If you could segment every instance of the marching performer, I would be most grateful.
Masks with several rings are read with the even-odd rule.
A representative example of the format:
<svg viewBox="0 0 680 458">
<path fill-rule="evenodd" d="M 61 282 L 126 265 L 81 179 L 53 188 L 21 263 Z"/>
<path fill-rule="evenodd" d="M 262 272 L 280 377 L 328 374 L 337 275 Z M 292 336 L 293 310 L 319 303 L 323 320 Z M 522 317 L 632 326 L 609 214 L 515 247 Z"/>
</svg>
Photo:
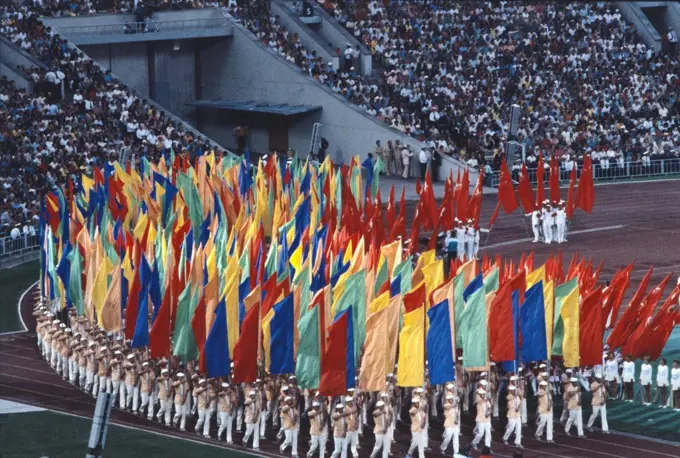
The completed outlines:
<svg viewBox="0 0 680 458">
<path fill-rule="evenodd" d="M 155 373 L 150 366 L 150 362 L 146 361 L 142 363 L 142 368 L 139 377 L 140 381 L 141 405 L 140 409 L 134 413 L 141 415 L 145 407 L 147 408 L 147 420 L 153 420 L 155 403 L 153 398 L 156 378 Z"/>
<path fill-rule="evenodd" d="M 135 362 L 135 357 L 134 352 L 126 356 L 126 360 L 123 364 L 124 378 L 124 384 L 121 385 L 121 390 L 120 409 L 130 410 L 132 407 L 132 412 L 136 414 L 138 407 L 138 397 L 139 389 L 138 385 L 137 366 Z"/>
<path fill-rule="evenodd" d="M 571 385 L 566 393 L 568 400 L 566 406 L 569 416 L 565 428 L 565 434 L 570 435 L 571 426 L 576 423 L 578 435 L 580 437 L 585 437 L 583 433 L 583 429 L 581 405 L 581 395 L 579 387 L 579 383 L 578 378 L 574 377 L 570 379 L 570 385 Z"/>
<path fill-rule="evenodd" d="M 311 447 L 306 456 L 310 458 L 313 456 L 317 449 L 319 449 L 319 458 L 325 458 L 326 449 L 326 444 L 325 439 L 323 436 L 323 431 L 325 426 L 326 420 L 325 412 L 320 402 L 313 400 L 311 409 L 308 411 L 308 415 L 310 422 Z"/>
<path fill-rule="evenodd" d="M 643 405 L 650 405 L 651 401 L 652 368 L 649 356 L 645 356 L 644 361 L 641 366 L 640 379 L 639 378 Z"/>
<path fill-rule="evenodd" d="M 616 361 L 614 352 L 610 352 L 607 356 L 604 369 L 605 369 L 605 381 L 609 388 L 609 397 L 616 398 L 618 394 L 618 384 L 620 380 L 619 371 L 619 366 L 617 361 Z"/>
<path fill-rule="evenodd" d="M 606 402 L 608 396 L 602 381 L 601 375 L 596 374 L 590 386 L 590 390 L 592 394 L 592 412 L 587 425 L 588 430 L 592 432 L 592 427 L 597 416 L 600 415 L 602 429 L 602 433 L 609 434 L 607 419 Z"/>
<path fill-rule="evenodd" d="M 521 431 L 522 427 L 520 415 L 521 405 L 521 401 L 518 394 L 515 392 L 517 391 L 516 387 L 512 385 L 508 387 L 508 395 L 506 396 L 507 402 L 507 417 L 508 421 L 505 433 L 503 437 L 503 441 L 505 445 L 508 445 L 508 440 L 514 431 L 515 437 L 514 445 L 518 448 L 524 448 L 521 444 Z"/>
<path fill-rule="evenodd" d="M 657 372 L 656 376 L 657 388 L 655 396 L 655 402 L 662 408 L 666 408 L 668 399 L 669 375 L 669 370 L 665 358 L 660 358 L 657 367 Z"/>
<path fill-rule="evenodd" d="M 168 369 L 161 369 L 161 375 L 156 379 L 158 392 L 158 398 L 160 405 L 156 418 L 161 423 L 164 418 L 166 426 L 171 426 L 171 417 L 172 405 L 171 403 L 173 386 L 170 378 Z M 150 404 L 150 410 L 152 414 L 154 405 Z"/>
<path fill-rule="evenodd" d="M 553 404 L 552 394 L 547 381 L 541 381 L 539 384 L 539 389 L 537 394 L 538 398 L 538 415 L 539 419 L 535 437 L 537 440 L 541 440 L 544 429 L 546 430 L 546 441 L 553 444 L 553 414 L 552 410 Z"/>
<path fill-rule="evenodd" d="M 345 409 L 347 425 L 347 430 L 346 439 L 348 448 L 350 449 L 353 457 L 358 458 L 358 449 L 357 451 L 358 441 L 359 417 L 357 408 L 353 396 L 346 396 L 345 401 Z"/>
<path fill-rule="evenodd" d="M 457 396 L 451 392 L 448 392 L 445 397 L 444 404 L 444 426 L 445 430 L 442 444 L 440 448 L 441 453 L 445 454 L 450 442 L 452 442 L 453 454 L 455 457 L 459 452 L 460 419 L 460 408 Z"/>
<path fill-rule="evenodd" d="M 477 390 L 476 403 L 477 408 L 476 423 L 476 434 L 473 440 L 472 445 L 475 450 L 478 450 L 478 445 L 483 436 L 486 448 L 491 446 L 491 427 L 490 423 L 491 409 L 491 403 L 487 397 L 484 389 L 480 388 Z"/>
<path fill-rule="evenodd" d="M 248 396 L 244 403 L 244 407 L 246 430 L 243 440 L 243 446 L 246 446 L 251 436 L 253 437 L 252 446 L 254 450 L 259 450 L 259 445 L 260 433 L 258 420 L 260 412 L 256 397 L 257 393 L 253 390 L 248 392 Z M 283 444 L 282 447 L 281 452 L 283 452 Z"/>
<path fill-rule="evenodd" d="M 635 369 L 635 364 L 632 360 L 631 356 L 627 355 L 623 364 L 622 376 L 623 386 L 623 393 L 626 402 L 633 402 L 634 400 Z"/>
<path fill-rule="evenodd" d="M 234 394 L 228 383 L 221 383 L 221 389 L 218 394 L 218 405 L 220 422 L 217 437 L 217 441 L 221 440 L 222 434 L 226 431 L 226 436 L 225 440 L 229 444 L 233 443 L 232 435 L 233 419 Z"/>
<path fill-rule="evenodd" d="M 412 406 L 409 411 L 409 413 L 411 420 L 411 430 L 412 438 L 408 453 L 409 456 L 413 456 L 413 452 L 418 449 L 419 458 L 424 458 L 425 444 L 424 430 L 425 428 L 426 417 L 420 407 L 421 399 L 418 397 L 414 397 L 411 402 Z"/>
<path fill-rule="evenodd" d="M 205 438 L 210 438 L 209 432 L 211 416 L 209 392 L 207 388 L 207 379 L 199 379 L 198 384 L 194 389 L 192 394 L 196 401 L 198 413 L 198 420 L 195 426 L 195 432 L 198 434 L 202 433 Z"/>
<path fill-rule="evenodd" d="M 292 457 L 298 457 L 298 452 L 297 448 L 298 444 L 298 430 L 299 426 L 297 409 L 294 398 L 289 396 L 284 399 L 285 404 L 281 409 L 282 417 L 284 425 L 284 430 L 285 440 L 280 447 L 280 452 L 283 454 L 287 447 L 291 446 Z"/>
<path fill-rule="evenodd" d="M 542 227 L 541 214 L 540 210 L 536 210 L 531 213 L 532 223 L 532 228 L 534 236 L 533 243 L 538 243 L 541 239 L 541 229 Z"/>
<path fill-rule="evenodd" d="M 347 439 L 346 441 L 347 426 L 345 406 L 341 403 L 335 405 L 335 411 L 332 416 L 333 424 L 334 446 L 334 450 L 330 458 L 336 458 L 339 456 L 342 458 L 347 458 Z"/>
<path fill-rule="evenodd" d="M 174 407 L 175 411 L 172 423 L 174 427 L 179 424 L 180 431 L 186 431 L 186 418 L 188 413 L 187 398 L 190 394 L 189 385 L 183 372 L 178 372 L 176 375 L 176 381 L 172 384 L 174 391 Z"/>
<path fill-rule="evenodd" d="M 386 408 L 385 402 L 379 400 L 376 404 L 376 408 L 372 413 L 375 425 L 374 428 L 375 444 L 370 456 L 372 458 L 376 458 L 378 453 L 382 448 L 382 458 L 386 458 L 389 456 L 391 445 L 391 439 L 389 433 L 389 426 L 391 423 L 390 413 Z"/>
</svg>

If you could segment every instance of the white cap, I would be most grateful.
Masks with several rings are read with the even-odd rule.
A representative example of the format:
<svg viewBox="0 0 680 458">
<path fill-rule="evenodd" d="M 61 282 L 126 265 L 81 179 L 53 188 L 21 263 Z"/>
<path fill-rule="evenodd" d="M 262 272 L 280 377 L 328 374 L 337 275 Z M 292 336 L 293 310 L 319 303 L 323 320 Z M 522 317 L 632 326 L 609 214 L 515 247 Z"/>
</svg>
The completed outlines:
<svg viewBox="0 0 680 458">
<path fill-rule="evenodd" d="M 356 390 L 353 388 L 348 388 L 347 391 L 349 392 L 353 392 Z"/>
<path fill-rule="evenodd" d="M 516 390 L 516 387 L 512 385 L 511 384 L 508 388 L 508 389 L 513 391 Z"/>
<path fill-rule="evenodd" d="M 547 367 L 545 363 L 541 363 L 539 366 L 539 369 L 545 368 Z"/>
<path fill-rule="evenodd" d="M 126 358 L 132 360 L 130 359 L 134 359 L 135 355 L 133 354 L 129 354 Z"/>
<path fill-rule="evenodd" d="M 490 366 L 496 366 L 496 363 L 494 362 L 490 362 Z"/>
<path fill-rule="evenodd" d="M 230 368 L 234 368 L 234 362 L 231 362 L 230 364 Z"/>
<path fill-rule="evenodd" d="M 549 374 L 547 372 L 543 372 L 539 374 L 541 375 L 540 376 L 544 377 L 548 377 Z"/>
<path fill-rule="evenodd" d="M 250 391 L 249 391 L 248 395 L 251 396 L 256 396 L 256 391 L 252 390 Z M 293 399 L 289 397 L 286 397 L 285 399 L 286 403 L 287 401 Z"/>
<path fill-rule="evenodd" d="M 96 343 L 95 342 L 91 342 L 87 345 L 90 347 L 92 347 L 96 346 Z"/>
<path fill-rule="evenodd" d="M 602 377 L 601 373 L 596 373 L 595 376 L 595 378 L 599 378 L 598 379 L 602 378 Z"/>
<path fill-rule="evenodd" d="M 447 383 L 446 386 L 447 389 L 452 389 L 454 388 L 454 384 L 452 383 Z"/>
<path fill-rule="evenodd" d="M 518 380 L 518 377 L 514 375 L 510 377 L 510 381 L 514 381 Z"/>
<path fill-rule="evenodd" d="M 183 377 L 186 375 L 182 372 L 179 372 L 175 375 L 178 377 Z"/>
<path fill-rule="evenodd" d="M 169 370 L 167 369 L 162 369 L 161 372 L 161 374 L 165 374 L 169 373 Z"/>
<path fill-rule="evenodd" d="M 350 396 L 346 396 L 345 398 L 345 402 L 353 402 L 353 398 Z"/>
<path fill-rule="evenodd" d="M 149 366 L 149 362 L 143 362 L 142 365 L 142 367 L 147 367 Z"/>
<path fill-rule="evenodd" d="M 261 383 L 262 381 L 262 380 L 258 378 L 259 379 L 256 379 L 255 383 Z"/>
<path fill-rule="evenodd" d="M 461 357 L 460 355 L 457 359 L 458 361 L 462 361 L 463 359 L 462 355 Z"/>
<path fill-rule="evenodd" d="M 542 381 L 538 384 L 542 386 L 546 386 L 549 384 L 545 381 Z"/>
<path fill-rule="evenodd" d="M 229 386 L 229 384 L 225 382 L 224 381 L 221 385 L 222 388 L 228 388 Z"/>
<path fill-rule="evenodd" d="M 122 352 L 119 350 L 117 350 L 113 353 L 116 355 L 122 355 Z"/>
<path fill-rule="evenodd" d="M 106 351 L 107 349 L 107 347 L 105 346 L 101 346 L 100 349 L 100 351 Z"/>
<path fill-rule="evenodd" d="M 578 379 L 574 377 L 573 376 L 570 380 L 570 382 L 575 383 L 579 382 L 578 381 Z"/>
<path fill-rule="evenodd" d="M 67 328 L 66 327 L 65 332 L 72 332 L 71 328 Z"/>
<path fill-rule="evenodd" d="M 420 403 L 420 401 L 421 401 L 419 397 L 414 397 L 411 401 L 411 403 Z"/>
<path fill-rule="evenodd" d="M 289 381 L 291 381 L 296 380 L 296 376 L 292 375 L 289 377 Z"/>
<path fill-rule="evenodd" d="M 416 393 L 420 393 L 424 392 L 424 389 L 421 387 L 417 388 L 415 391 Z"/>
<path fill-rule="evenodd" d="M 58 324 L 61 322 L 57 319 L 56 319 L 51 322 L 54 324 Z"/>
<path fill-rule="evenodd" d="M 281 389 L 282 391 L 286 391 L 290 388 L 286 385 L 283 385 Z"/>
<path fill-rule="evenodd" d="M 569 369 L 569 368 L 565 370 L 565 373 L 572 373 L 572 369 Z"/>
<path fill-rule="evenodd" d="M 343 409 L 344 407 L 344 405 L 340 403 L 338 403 L 339 404 L 336 404 L 335 408 L 337 409 L 335 410 Z"/>
<path fill-rule="evenodd" d="M 446 395 L 446 399 L 454 399 L 454 395 L 451 393 L 450 393 Z"/>
<path fill-rule="evenodd" d="M 480 377 L 486 377 L 488 375 L 487 372 L 482 372 L 480 375 Z"/>
<path fill-rule="evenodd" d="M 478 394 L 484 394 L 487 392 L 484 389 L 480 388 L 477 391 Z"/>
<path fill-rule="evenodd" d="M 382 401 L 378 401 L 376 404 L 376 407 L 382 407 L 386 404 Z"/>
<path fill-rule="evenodd" d="M 202 384 L 206 383 L 206 379 L 199 379 L 199 382 L 197 383 Z"/>
<path fill-rule="evenodd" d="M 480 383 L 483 386 L 487 386 L 488 382 L 485 380 L 481 380 Z"/>
</svg>

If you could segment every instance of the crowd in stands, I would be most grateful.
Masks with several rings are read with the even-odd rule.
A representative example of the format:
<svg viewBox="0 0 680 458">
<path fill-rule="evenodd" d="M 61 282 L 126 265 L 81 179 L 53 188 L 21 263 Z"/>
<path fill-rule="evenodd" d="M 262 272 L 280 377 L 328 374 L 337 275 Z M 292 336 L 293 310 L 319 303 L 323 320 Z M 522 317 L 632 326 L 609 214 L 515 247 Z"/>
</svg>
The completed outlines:
<svg viewBox="0 0 680 458">
<path fill-rule="evenodd" d="M 200 149 L 207 150 L 215 146 L 194 139 L 193 135 L 164 112 L 138 97 L 107 71 L 103 70 L 39 20 L 37 14 L 55 10 L 56 3 L 44 1 L 45 10 L 9 5 L 0 8 L 0 33 L 45 64 L 45 68 L 19 68 L 34 84 L 32 95 L 4 78 L 0 82 L 0 236 L 7 235 L 14 227 L 22 227 L 38 220 L 40 212 L 40 197 L 55 186 L 64 186 L 70 176 L 79 178 L 82 172 L 88 173 L 91 166 L 117 160 L 124 154 L 138 159 L 143 156 L 155 158 L 171 150 L 178 154 L 191 154 Z M 89 11 L 90 2 L 60 3 L 68 11 Z"/>
</svg>

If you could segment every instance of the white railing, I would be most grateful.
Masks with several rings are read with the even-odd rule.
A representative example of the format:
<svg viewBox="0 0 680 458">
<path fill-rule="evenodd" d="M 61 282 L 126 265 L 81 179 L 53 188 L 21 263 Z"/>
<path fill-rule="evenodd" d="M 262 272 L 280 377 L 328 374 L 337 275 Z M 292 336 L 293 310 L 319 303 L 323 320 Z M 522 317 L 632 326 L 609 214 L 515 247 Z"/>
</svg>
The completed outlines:
<svg viewBox="0 0 680 458">
<path fill-rule="evenodd" d="M 35 254 L 36 256 L 40 249 L 40 242 L 38 234 L 22 234 L 17 237 L 7 236 L 0 239 L 0 265 L 7 264 L 30 254 Z"/>
<path fill-rule="evenodd" d="M 680 178 L 680 158 L 672 158 L 668 159 L 660 159 L 644 161 L 625 161 L 621 167 L 617 161 L 610 161 L 608 167 L 604 168 L 598 163 L 593 163 L 593 179 L 597 181 L 653 178 L 677 176 Z M 499 182 L 499 171 L 495 171 L 486 178 L 486 186 L 498 187 Z M 560 183 L 568 183 L 570 173 L 560 166 Z M 537 168 L 527 169 L 531 184 L 537 183 Z M 512 175 L 513 181 L 517 182 L 519 178 L 519 170 L 512 170 Z M 549 169 L 545 169 L 544 178 L 546 183 L 549 178 Z M 577 164 L 577 175 L 580 176 L 581 166 Z"/>
</svg>

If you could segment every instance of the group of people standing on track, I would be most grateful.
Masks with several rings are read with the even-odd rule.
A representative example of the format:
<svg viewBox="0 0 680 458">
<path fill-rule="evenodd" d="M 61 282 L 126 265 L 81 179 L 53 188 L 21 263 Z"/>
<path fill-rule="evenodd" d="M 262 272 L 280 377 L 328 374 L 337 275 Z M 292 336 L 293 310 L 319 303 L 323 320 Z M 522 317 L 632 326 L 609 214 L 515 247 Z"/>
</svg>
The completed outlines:
<svg viewBox="0 0 680 458">
<path fill-rule="evenodd" d="M 534 238 L 533 243 L 543 242 L 547 244 L 556 243 L 560 244 L 567 242 L 568 222 L 565 201 L 561 200 L 553 204 L 550 200 L 544 200 L 540 209 L 536 209 L 531 215 L 531 221 Z"/>
</svg>

